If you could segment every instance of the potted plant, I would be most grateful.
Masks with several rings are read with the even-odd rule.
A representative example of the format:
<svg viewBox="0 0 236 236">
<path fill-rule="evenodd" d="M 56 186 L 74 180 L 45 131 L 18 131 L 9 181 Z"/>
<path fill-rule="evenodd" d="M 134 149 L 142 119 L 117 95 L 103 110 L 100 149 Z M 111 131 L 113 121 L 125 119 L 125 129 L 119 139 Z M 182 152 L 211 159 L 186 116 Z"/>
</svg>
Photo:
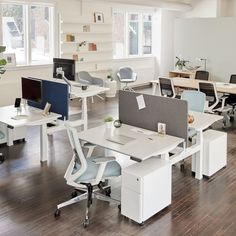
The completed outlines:
<svg viewBox="0 0 236 236">
<path fill-rule="evenodd" d="M 186 65 L 186 63 L 190 62 L 189 61 L 182 59 L 181 58 L 176 56 L 177 62 L 176 60 L 175 66 L 178 70 L 182 70 Z"/>
<path fill-rule="evenodd" d="M 108 97 L 115 97 L 116 95 L 117 88 L 117 84 L 116 79 L 115 81 L 112 75 L 112 73 L 110 73 L 107 75 L 107 79 L 105 81 L 105 87 L 108 88 L 109 88 L 109 90 L 105 92 L 107 98 Z"/>
<path fill-rule="evenodd" d="M 86 45 L 86 41 L 81 41 L 81 42 L 77 44 L 77 51 L 80 51 L 80 48 Z"/>
<path fill-rule="evenodd" d="M 105 118 L 104 121 L 107 129 L 110 129 L 112 126 L 114 120 L 112 116 L 109 116 Z"/>
<path fill-rule="evenodd" d="M 5 67 L 7 63 L 7 62 L 4 58 L 0 58 L 0 77 L 1 79 L 1 75 L 5 73 L 6 70 Z M 5 46 L 0 46 L 0 53 L 1 55 L 4 51 L 5 53 L 6 47 Z"/>
</svg>

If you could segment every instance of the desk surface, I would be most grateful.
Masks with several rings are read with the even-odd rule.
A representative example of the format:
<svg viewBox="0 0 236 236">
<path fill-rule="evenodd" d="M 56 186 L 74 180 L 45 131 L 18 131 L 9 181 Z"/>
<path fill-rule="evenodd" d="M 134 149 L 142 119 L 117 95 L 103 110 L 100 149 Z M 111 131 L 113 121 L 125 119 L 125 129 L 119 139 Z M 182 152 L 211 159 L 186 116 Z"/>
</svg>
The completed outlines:
<svg viewBox="0 0 236 236">
<path fill-rule="evenodd" d="M 23 106 L 22 109 L 22 115 L 27 115 L 26 119 L 22 119 L 16 120 L 11 118 L 17 116 L 17 109 L 13 106 L 3 106 L 5 107 L 0 107 L 0 122 L 1 122 L 8 125 L 13 127 L 17 127 L 35 125 L 39 125 L 51 122 L 55 120 L 60 117 L 61 117 L 61 115 L 54 113 L 50 113 L 49 115 L 45 116 L 42 114 L 42 110 L 40 109 L 35 108 L 27 106 L 26 105 L 26 110 Z"/>
<path fill-rule="evenodd" d="M 191 124 L 189 124 L 189 127 L 193 128 L 197 131 L 199 131 L 203 130 L 207 128 L 215 122 L 220 120 L 223 119 L 223 116 L 213 114 L 203 113 L 191 111 L 189 112 L 194 118 L 194 122 Z"/>
<path fill-rule="evenodd" d="M 217 91 L 223 93 L 236 94 L 236 84 L 232 84 L 220 82 L 210 81 L 205 81 L 193 79 L 186 78 L 174 77 L 176 78 L 172 78 L 174 85 L 174 86 L 184 88 L 189 88 L 198 89 L 198 83 L 201 82 L 208 82 L 215 83 Z M 158 80 L 153 80 L 150 82 L 154 83 L 158 83 Z"/>
<path fill-rule="evenodd" d="M 110 132 L 105 126 L 105 125 L 83 131 L 78 133 L 79 138 L 82 140 L 93 143 L 99 146 L 121 153 L 135 158 L 139 160 L 143 160 L 147 159 L 152 156 L 160 155 L 168 152 L 172 150 L 177 147 L 180 143 L 184 142 L 184 139 L 172 136 L 167 135 L 163 136 L 158 135 L 156 132 L 148 131 L 147 130 L 123 124 L 120 128 L 112 128 Z M 122 135 L 133 138 L 135 139 L 124 145 L 118 144 L 105 139 L 113 135 Z M 145 134 L 145 131 L 151 133 L 149 134 Z"/>
</svg>

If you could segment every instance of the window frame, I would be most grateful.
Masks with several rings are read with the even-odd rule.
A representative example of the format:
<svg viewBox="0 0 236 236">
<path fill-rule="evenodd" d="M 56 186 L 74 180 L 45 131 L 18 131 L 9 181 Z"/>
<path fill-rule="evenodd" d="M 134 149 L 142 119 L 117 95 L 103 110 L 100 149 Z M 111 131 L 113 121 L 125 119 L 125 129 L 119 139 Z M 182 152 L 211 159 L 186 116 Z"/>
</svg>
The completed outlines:
<svg viewBox="0 0 236 236">
<path fill-rule="evenodd" d="M 38 2 L 32 2 L 12 1 L 4 1 L 0 3 L 0 26 L 2 29 L 2 5 L 6 4 L 13 5 L 19 5 L 23 7 L 23 20 L 24 42 L 24 59 L 25 63 L 16 65 L 15 67 L 22 67 L 23 68 L 35 66 L 41 66 L 48 65 L 52 64 L 52 60 L 56 52 L 56 48 L 55 37 L 56 31 L 55 26 L 56 26 L 55 22 L 56 18 L 55 19 L 56 6 L 54 3 Z M 49 27 L 49 41 L 50 47 L 49 60 L 44 63 L 42 62 L 44 61 L 34 62 L 32 60 L 32 55 L 31 34 L 31 6 L 48 7 L 49 9 Z M 3 33 L 1 37 L 0 36 L 0 40 L 1 46 L 3 43 Z M 14 67 L 11 67 L 11 69 L 14 68 Z"/>
<path fill-rule="evenodd" d="M 114 9 L 112 13 L 112 17 L 114 17 L 114 13 L 120 13 L 124 14 L 124 23 L 125 21 L 124 30 L 125 34 L 124 38 L 124 55 L 121 57 L 116 57 L 116 56 L 113 52 L 113 59 L 116 60 L 134 58 L 149 57 L 153 56 L 153 12 L 149 12 L 147 11 L 143 12 L 137 11 L 133 11 L 118 9 Z M 139 28 L 138 26 L 139 31 L 138 36 L 138 54 L 134 55 L 129 54 L 130 47 L 129 38 L 129 16 L 132 14 L 137 14 L 138 16 L 138 22 Z M 143 15 L 151 15 L 152 18 L 151 23 L 152 30 L 151 41 L 151 47 L 152 49 L 150 54 L 144 54 L 143 51 L 143 34 L 144 24 Z M 114 21 L 113 19 L 113 23 L 114 25 Z M 114 39 L 114 43 L 115 45 L 115 41 Z M 114 45 L 113 48 L 115 48 Z"/>
</svg>

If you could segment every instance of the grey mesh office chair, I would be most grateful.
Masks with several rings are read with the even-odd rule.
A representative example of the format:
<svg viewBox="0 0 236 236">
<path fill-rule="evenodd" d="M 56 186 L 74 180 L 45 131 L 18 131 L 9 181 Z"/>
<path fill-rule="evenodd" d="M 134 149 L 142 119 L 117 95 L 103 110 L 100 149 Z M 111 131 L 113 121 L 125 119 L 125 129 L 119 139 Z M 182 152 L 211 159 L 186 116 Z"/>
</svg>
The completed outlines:
<svg viewBox="0 0 236 236">
<path fill-rule="evenodd" d="M 229 119 L 229 117 L 227 113 L 230 109 L 230 108 L 226 106 L 226 100 L 228 96 L 224 96 L 218 97 L 218 96 L 215 83 L 207 82 L 199 82 L 199 91 L 204 92 L 206 96 L 206 100 L 208 103 L 208 105 L 209 106 L 205 107 L 205 111 L 209 113 L 215 113 L 220 114 L 225 113 L 225 117 L 226 116 L 223 121 L 223 126 L 225 126 L 227 121 L 226 121 L 226 117 L 228 121 Z"/>
<path fill-rule="evenodd" d="M 0 164 L 2 164 L 4 162 L 5 158 L 3 154 L 4 153 L 0 153 Z M 0 130 L 0 139 L 6 138 L 5 137 L 4 132 L 3 134 Z"/>
<path fill-rule="evenodd" d="M 229 94 L 226 100 L 226 103 L 231 107 L 231 111 L 229 112 L 230 116 L 230 121 L 233 121 L 234 119 L 235 110 L 236 106 L 236 95 L 234 94 Z M 230 78 L 230 83 L 235 84 L 236 84 L 236 75 L 234 74 L 232 74 Z"/>
<path fill-rule="evenodd" d="M 197 72 L 196 70 L 195 79 L 199 80 L 203 80 L 208 81 L 209 77 L 209 72 L 207 71 L 198 70 Z"/>
<path fill-rule="evenodd" d="M 159 87 L 160 95 L 162 96 L 174 98 L 180 98 L 180 96 L 178 95 L 176 95 L 172 79 L 171 78 L 167 78 L 159 77 Z"/>
<path fill-rule="evenodd" d="M 88 72 L 84 71 L 80 71 L 78 74 L 79 80 L 80 83 L 84 85 L 94 85 L 102 87 L 104 86 L 104 82 L 103 79 L 97 77 L 91 76 Z M 105 99 L 99 95 L 95 95 L 98 97 L 103 100 Z"/>
<path fill-rule="evenodd" d="M 115 178 L 121 175 L 121 169 L 120 165 L 116 162 L 115 157 L 95 157 L 85 158 L 84 154 L 82 150 L 76 129 L 71 127 L 67 123 L 66 126 L 69 139 L 73 152 L 73 156 L 64 176 L 67 182 L 67 184 L 75 188 L 75 192 L 71 193 L 73 198 L 65 202 L 58 205 L 54 215 L 56 218 L 60 216 L 60 210 L 61 208 L 81 201 L 87 198 L 87 204 L 84 225 L 86 228 L 89 224 L 89 209 L 92 203 L 93 198 L 109 202 L 117 203 L 119 204 L 120 202 L 110 197 L 110 186 L 103 187 L 102 181 L 107 180 L 105 179 Z M 76 195 L 79 191 L 80 195 Z M 101 192 L 106 193 L 102 194 Z M 78 210 L 81 211 L 81 208 Z"/>
<path fill-rule="evenodd" d="M 125 83 L 125 87 L 124 85 L 123 90 L 128 91 L 134 92 L 134 90 L 130 87 L 127 85 L 130 83 L 132 83 L 136 81 L 137 79 L 137 74 L 134 72 L 133 72 L 132 68 L 128 67 L 122 67 L 122 69 L 121 67 L 117 73 L 117 76 L 120 82 L 121 83 Z"/>
</svg>

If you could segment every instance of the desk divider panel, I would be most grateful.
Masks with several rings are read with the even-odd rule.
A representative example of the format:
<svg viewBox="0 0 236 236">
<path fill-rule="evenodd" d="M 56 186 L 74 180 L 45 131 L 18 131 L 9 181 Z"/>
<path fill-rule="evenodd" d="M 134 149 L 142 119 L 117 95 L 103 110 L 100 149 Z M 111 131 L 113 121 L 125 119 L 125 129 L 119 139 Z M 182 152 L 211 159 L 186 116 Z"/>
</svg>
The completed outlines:
<svg viewBox="0 0 236 236">
<path fill-rule="evenodd" d="M 157 131 L 157 123 L 161 122 L 166 124 L 166 134 L 176 136 L 182 138 L 187 142 L 188 136 L 188 120 L 187 122 L 188 113 L 187 102 L 183 100 L 158 96 L 149 95 L 138 93 L 123 91 L 119 91 L 119 118 L 122 123 L 154 131 Z M 140 96 L 138 95 L 143 95 L 146 107 L 140 110 L 139 110 L 137 101 L 136 97 Z"/>
<path fill-rule="evenodd" d="M 58 119 L 64 120 L 64 117 L 67 121 L 68 120 L 69 112 L 68 113 L 69 105 L 69 93 L 68 86 L 67 84 L 59 83 L 54 81 L 42 80 L 42 102 L 38 103 L 30 101 L 28 103 L 29 105 L 43 110 L 47 102 L 51 104 L 52 105 L 50 111 L 62 115 L 62 117 Z"/>
</svg>

